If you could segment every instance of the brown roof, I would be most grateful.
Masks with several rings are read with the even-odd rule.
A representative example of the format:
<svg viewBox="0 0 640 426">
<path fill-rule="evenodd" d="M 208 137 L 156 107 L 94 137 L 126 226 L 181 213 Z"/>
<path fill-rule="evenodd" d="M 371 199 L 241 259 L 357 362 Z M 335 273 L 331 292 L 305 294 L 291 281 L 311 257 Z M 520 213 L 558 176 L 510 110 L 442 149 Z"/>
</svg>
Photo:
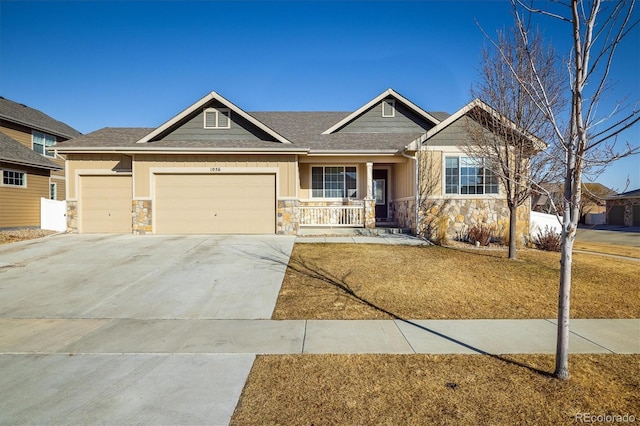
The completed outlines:
<svg viewBox="0 0 640 426">
<path fill-rule="evenodd" d="M 80 132 L 64 123 L 54 119 L 48 115 L 38 110 L 2 97 L 0 97 L 0 118 L 38 130 L 51 134 L 63 137 L 69 139 L 81 135 Z"/>
<path fill-rule="evenodd" d="M 0 161 L 8 163 L 50 170 L 62 170 L 62 168 L 43 156 L 24 146 L 10 137 L 0 132 Z"/>
</svg>

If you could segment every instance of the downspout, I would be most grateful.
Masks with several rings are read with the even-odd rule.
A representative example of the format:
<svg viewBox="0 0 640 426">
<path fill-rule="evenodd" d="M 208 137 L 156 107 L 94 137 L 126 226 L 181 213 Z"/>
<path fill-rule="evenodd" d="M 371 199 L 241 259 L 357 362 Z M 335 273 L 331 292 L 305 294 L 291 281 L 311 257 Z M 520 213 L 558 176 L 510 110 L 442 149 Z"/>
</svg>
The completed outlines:
<svg viewBox="0 0 640 426">
<path fill-rule="evenodd" d="M 410 159 L 414 161 L 414 216 L 415 216 L 416 236 L 418 235 L 419 227 L 419 221 L 418 223 L 419 215 L 419 210 L 418 178 L 419 180 L 418 173 L 418 167 L 417 150 L 415 155 L 412 156 L 407 154 L 406 153 L 408 146 L 405 146 L 400 154 L 404 157 Z"/>
</svg>

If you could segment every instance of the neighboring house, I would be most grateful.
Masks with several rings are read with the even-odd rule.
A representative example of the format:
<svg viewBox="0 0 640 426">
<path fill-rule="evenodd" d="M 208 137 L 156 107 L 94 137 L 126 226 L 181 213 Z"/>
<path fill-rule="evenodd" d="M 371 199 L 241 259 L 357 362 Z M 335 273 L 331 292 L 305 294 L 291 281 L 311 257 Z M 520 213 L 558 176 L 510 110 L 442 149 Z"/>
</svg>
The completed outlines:
<svg viewBox="0 0 640 426">
<path fill-rule="evenodd" d="M 606 201 L 607 219 L 607 224 L 610 225 L 633 226 L 640 226 L 640 189 L 635 190 L 609 197 Z"/>
<path fill-rule="evenodd" d="M 0 97 L 0 170 L 2 174 L 0 185 L 0 228 L 29 227 L 40 227 L 40 197 L 61 200 L 65 200 L 66 182 L 64 167 L 64 159 L 47 149 L 57 143 L 81 135 L 78 131 L 33 108 Z"/>
<path fill-rule="evenodd" d="M 580 223 L 592 225 L 599 224 L 604 224 L 604 218 L 606 210 L 606 199 L 615 195 L 615 191 L 599 183 L 594 183 L 582 182 L 582 194 L 580 206 Z M 563 184 L 559 183 L 543 184 L 545 191 L 536 193 L 532 196 L 532 210 L 543 213 L 556 214 L 562 215 L 563 203 Z M 558 207 L 558 212 L 555 211 Z"/>
<path fill-rule="evenodd" d="M 215 92 L 210 93 L 157 128 L 106 128 L 59 144 L 58 151 L 66 156 L 68 179 L 67 193 L 69 230 L 79 232 L 182 234 L 199 233 L 296 234 L 301 227 L 353 227 L 372 228 L 383 225 L 418 229 L 425 212 L 418 211 L 421 169 L 416 154 L 428 151 L 433 164 L 429 177 L 437 176 L 438 182 L 427 197 L 447 202 L 448 232 L 451 236 L 462 226 L 508 220 L 508 210 L 497 179 L 478 161 L 468 159 L 459 147 L 465 137 L 460 122 L 465 118 L 464 109 L 453 115 L 427 112 L 390 88 L 353 112 L 246 112 Z"/>
</svg>

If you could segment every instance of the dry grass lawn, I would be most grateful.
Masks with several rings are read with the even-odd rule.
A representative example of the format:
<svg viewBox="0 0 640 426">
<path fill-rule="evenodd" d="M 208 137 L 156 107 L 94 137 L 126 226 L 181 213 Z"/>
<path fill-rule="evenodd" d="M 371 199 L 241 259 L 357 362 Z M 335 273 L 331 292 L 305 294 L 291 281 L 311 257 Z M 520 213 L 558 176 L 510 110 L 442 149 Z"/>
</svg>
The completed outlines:
<svg viewBox="0 0 640 426">
<path fill-rule="evenodd" d="M 489 319 L 556 318 L 559 271 L 559 254 L 532 250 L 519 250 L 517 261 L 509 261 L 503 250 L 464 250 L 444 248 L 355 244 L 295 244 L 273 316 L 274 319 L 383 319 L 395 316 L 407 319 Z M 640 262 L 575 252 L 574 259 L 572 295 L 572 318 L 640 318 Z"/>
<path fill-rule="evenodd" d="M 15 242 L 32 239 L 39 238 L 56 233 L 55 231 L 44 230 L 40 229 L 19 229 L 15 230 L 0 231 L 0 245 Z"/>
<path fill-rule="evenodd" d="M 289 355 L 285 356 L 261 356 L 257 358 L 231 421 L 231 425 L 445 425 L 501 425 L 524 424 L 547 425 L 574 424 L 578 413 L 590 413 L 594 415 L 634 415 L 637 422 L 640 417 L 640 355 L 574 355 L 570 356 L 571 379 L 563 383 L 544 373 L 553 371 L 554 360 L 552 355 L 517 355 L 505 357 L 509 362 L 484 355 Z"/>
<path fill-rule="evenodd" d="M 635 258 L 640 258 L 640 247 L 614 245 L 603 243 L 586 242 L 576 241 L 574 244 L 574 249 L 598 253 L 602 253 Z M 638 237 L 638 243 L 640 246 L 640 234 Z"/>
</svg>

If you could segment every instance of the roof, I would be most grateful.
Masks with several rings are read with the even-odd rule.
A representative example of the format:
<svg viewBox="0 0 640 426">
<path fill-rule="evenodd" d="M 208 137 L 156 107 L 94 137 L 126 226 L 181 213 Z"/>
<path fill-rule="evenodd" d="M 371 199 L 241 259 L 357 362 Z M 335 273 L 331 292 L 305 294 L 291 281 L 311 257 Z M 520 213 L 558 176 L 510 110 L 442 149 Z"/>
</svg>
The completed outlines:
<svg viewBox="0 0 640 426">
<path fill-rule="evenodd" d="M 354 112 L 246 112 L 215 92 L 211 92 L 157 128 L 107 128 L 57 144 L 57 151 L 61 153 L 74 152 L 122 151 L 127 152 L 171 151 L 176 152 L 296 152 L 312 155 L 345 154 L 399 154 L 410 144 L 425 133 L 422 129 L 396 133 L 365 132 L 351 133 L 336 131 L 358 117 L 369 108 L 387 97 L 392 97 L 403 104 L 419 116 L 436 125 L 451 118 L 450 114 L 443 112 L 426 112 L 392 89 L 388 89 Z M 215 102 L 228 108 L 248 122 L 267 134 L 270 140 L 164 140 L 161 135 L 166 134 L 206 106 Z"/>
<path fill-rule="evenodd" d="M 26 147 L 10 137 L 0 132 L 0 161 L 13 164 L 51 170 L 62 170 L 62 168 L 45 157 Z"/>
<path fill-rule="evenodd" d="M 468 115 L 473 110 L 478 110 L 491 116 L 498 118 L 501 122 L 506 123 L 510 130 L 518 133 L 531 141 L 534 148 L 540 151 L 546 149 L 547 145 L 546 143 L 534 135 L 520 129 L 510 120 L 501 114 L 490 106 L 479 99 L 474 99 L 454 113 L 445 118 L 432 128 L 411 143 L 411 149 L 415 150 L 418 146 L 422 144 L 451 125 L 464 116 Z"/>
<path fill-rule="evenodd" d="M 179 123 L 183 119 L 201 108 L 212 101 L 217 101 L 224 105 L 224 106 L 248 121 L 252 124 L 276 139 L 278 142 L 289 144 L 290 142 L 272 129 L 262 123 L 214 91 L 213 91 L 178 114 L 147 135 L 140 139 L 137 143 L 146 143 L 150 141 L 155 137 L 163 133 Z"/>
<path fill-rule="evenodd" d="M 619 194 L 613 196 L 607 197 L 608 200 L 619 199 L 636 198 L 640 198 L 640 189 L 637 189 L 630 191 Z"/>
<path fill-rule="evenodd" d="M 69 139 L 81 135 L 80 132 L 64 123 L 54 119 L 48 115 L 38 110 L 2 97 L 0 97 L 0 118 L 12 122 L 36 129 L 54 135 Z"/>
<path fill-rule="evenodd" d="M 330 134 L 343 127 L 355 119 L 373 106 L 385 99 L 391 97 L 399 101 L 405 105 L 415 113 L 434 124 L 438 124 L 439 120 L 416 105 L 394 90 L 390 88 L 385 91 L 352 113 L 348 115 L 341 120 L 322 132 L 324 134 Z"/>
</svg>

